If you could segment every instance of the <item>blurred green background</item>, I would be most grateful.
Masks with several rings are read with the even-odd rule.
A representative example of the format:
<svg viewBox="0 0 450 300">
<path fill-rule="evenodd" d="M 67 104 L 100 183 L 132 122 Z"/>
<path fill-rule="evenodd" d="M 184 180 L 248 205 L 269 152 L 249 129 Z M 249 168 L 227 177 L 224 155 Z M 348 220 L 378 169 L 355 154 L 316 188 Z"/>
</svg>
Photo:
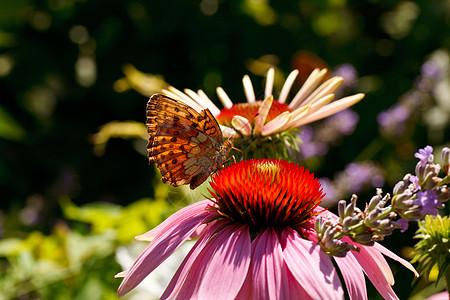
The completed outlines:
<svg viewBox="0 0 450 300">
<path fill-rule="evenodd" d="M 286 77 L 293 68 L 299 68 L 304 77 L 315 66 L 327 66 L 331 72 L 343 64 L 351 64 L 357 72 L 357 80 L 344 93 L 366 92 L 366 98 L 352 109 L 359 114 L 359 122 L 352 134 L 331 145 L 327 154 L 303 161 L 319 177 L 332 178 L 352 161 L 374 161 L 385 178 L 384 190 L 388 192 L 405 173 L 414 171 L 414 152 L 428 144 L 438 148 L 449 143 L 450 89 L 449 76 L 450 20 L 450 1 L 389 1 L 331 0 L 327 1 L 207 0 L 88 1 L 62 0 L 0 0 L 0 256 L 0 299 L 87 299 L 114 299 L 119 280 L 112 278 L 122 268 L 113 260 L 116 247 L 131 242 L 134 236 L 149 230 L 190 197 L 200 200 L 201 192 L 184 193 L 159 185 L 158 175 L 145 156 L 145 142 L 137 129 L 130 134 L 113 132 L 103 150 L 96 151 L 94 136 L 103 125 L 113 121 L 145 123 L 146 93 L 123 78 L 133 66 L 141 72 L 156 75 L 177 88 L 202 89 L 221 107 L 215 92 L 216 86 L 222 86 L 235 103 L 245 100 L 241 79 L 244 74 L 250 74 L 257 95 L 263 95 L 265 71 L 270 64 Z M 400 134 L 391 134 L 380 128 L 377 117 L 412 93 L 418 98 Z M 394 289 L 402 299 L 410 297 L 412 275 L 394 263 L 393 268 L 397 281 Z M 383 243 L 397 253 L 408 253 L 406 246 L 413 245 L 414 226 L 410 233 L 396 235 Z M 375 189 L 360 190 L 360 201 L 367 201 Z M 435 68 L 430 75 L 424 67 L 430 60 Z M 423 282 L 415 286 L 414 294 L 426 286 Z M 159 90 L 157 83 L 146 90 Z M 376 295 L 369 282 L 369 293 Z"/>
</svg>

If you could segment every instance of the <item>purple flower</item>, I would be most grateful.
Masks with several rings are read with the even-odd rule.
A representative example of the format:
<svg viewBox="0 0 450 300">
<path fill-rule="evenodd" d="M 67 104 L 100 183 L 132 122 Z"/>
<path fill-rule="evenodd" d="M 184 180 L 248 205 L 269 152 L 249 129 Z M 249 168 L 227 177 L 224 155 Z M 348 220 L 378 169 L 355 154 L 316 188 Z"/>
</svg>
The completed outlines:
<svg viewBox="0 0 450 300">
<path fill-rule="evenodd" d="M 316 142 L 310 142 L 306 144 L 302 144 L 301 149 L 301 153 L 302 155 L 305 159 L 317 156 L 321 157 L 325 155 L 328 151 L 328 147 L 324 143 Z"/>
<path fill-rule="evenodd" d="M 428 145 L 423 149 L 419 149 L 414 155 L 416 158 L 420 160 L 421 167 L 424 167 L 427 163 L 429 159 L 433 152 L 433 148 L 432 147 Z"/>
<path fill-rule="evenodd" d="M 383 111 L 377 115 L 377 121 L 383 132 L 384 132 L 391 136 L 397 136 L 402 134 L 405 130 L 406 126 L 406 122 L 410 116 L 410 111 L 405 105 L 398 104 L 385 111 Z"/>
<path fill-rule="evenodd" d="M 432 61 L 428 61 L 424 63 L 421 68 L 421 74 L 426 77 L 432 78 L 433 79 L 437 79 L 441 78 L 443 73 L 442 69 L 433 62 Z"/>
<path fill-rule="evenodd" d="M 404 232 L 408 229 L 409 225 L 409 221 L 406 220 L 402 218 L 397 221 L 397 222 L 401 227 L 400 231 L 403 233 Z"/>
<path fill-rule="evenodd" d="M 386 126 L 390 126 L 406 121 L 410 114 L 408 110 L 405 106 L 401 105 L 396 105 L 391 108 L 387 110 L 382 112 L 377 116 L 377 120 L 380 125 L 385 127 Z"/>
<path fill-rule="evenodd" d="M 357 82 L 358 78 L 358 75 L 356 70 L 352 64 L 348 63 L 345 63 L 336 68 L 336 70 L 332 73 L 336 76 L 341 76 L 344 80 L 344 86 L 350 88 L 355 86 Z"/>
<path fill-rule="evenodd" d="M 360 192 L 363 188 L 363 187 L 369 183 L 376 187 L 382 186 L 384 183 L 384 179 L 382 175 L 378 173 L 379 171 L 373 164 L 369 163 L 351 163 L 346 166 L 345 173 L 348 177 L 349 185 L 349 191 L 353 193 Z"/>
<path fill-rule="evenodd" d="M 331 207 L 335 205 L 340 199 L 339 197 L 341 196 L 334 186 L 332 181 L 328 178 L 320 178 L 319 180 L 322 188 L 325 194 L 321 204 L 324 207 Z"/>
<path fill-rule="evenodd" d="M 318 141 L 314 141 L 313 139 L 314 135 L 314 131 L 311 126 L 306 125 L 302 128 L 302 132 L 300 134 L 300 138 L 303 142 L 300 146 L 301 154 L 304 159 L 310 158 L 316 156 L 324 156 L 328 151 L 328 147 L 325 143 Z"/>
<path fill-rule="evenodd" d="M 304 144 L 305 143 L 311 141 L 313 137 L 314 133 L 314 131 L 310 125 L 306 125 L 301 128 L 300 137 L 300 138 Z"/>
<path fill-rule="evenodd" d="M 336 126 L 337 130 L 343 135 L 348 135 L 352 133 L 359 120 L 359 115 L 355 112 L 349 109 L 347 109 L 335 114 L 332 118 L 332 124 Z"/>
<path fill-rule="evenodd" d="M 433 190 L 429 190 L 423 192 L 421 191 L 417 193 L 417 197 L 419 197 L 413 202 L 416 204 L 421 206 L 422 207 L 422 211 L 424 215 L 431 215 L 435 216 L 439 213 L 438 212 L 436 208 L 442 208 L 443 204 L 439 202 L 435 191 Z"/>
<path fill-rule="evenodd" d="M 411 183 L 413 183 L 415 188 L 414 188 L 413 192 L 419 191 L 420 187 L 419 181 L 417 176 L 411 175 L 409 179 Z"/>
</svg>

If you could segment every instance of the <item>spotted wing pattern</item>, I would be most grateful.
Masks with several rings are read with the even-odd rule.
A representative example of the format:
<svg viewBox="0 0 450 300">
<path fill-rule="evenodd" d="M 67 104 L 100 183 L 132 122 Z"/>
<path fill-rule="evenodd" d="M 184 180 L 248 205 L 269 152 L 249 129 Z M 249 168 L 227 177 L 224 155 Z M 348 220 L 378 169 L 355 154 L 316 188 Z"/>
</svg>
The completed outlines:
<svg viewBox="0 0 450 300">
<path fill-rule="evenodd" d="M 203 110 L 199 113 L 195 110 L 182 102 L 160 94 L 155 94 L 150 99 L 147 105 L 147 125 L 149 134 L 148 153 L 150 164 L 156 163 L 161 173 L 163 182 L 176 186 L 190 183 L 190 188 L 194 189 L 206 180 L 209 175 L 219 169 L 224 163 L 232 145 L 229 140 L 224 146 L 223 137 L 219 125 L 208 109 Z"/>
</svg>

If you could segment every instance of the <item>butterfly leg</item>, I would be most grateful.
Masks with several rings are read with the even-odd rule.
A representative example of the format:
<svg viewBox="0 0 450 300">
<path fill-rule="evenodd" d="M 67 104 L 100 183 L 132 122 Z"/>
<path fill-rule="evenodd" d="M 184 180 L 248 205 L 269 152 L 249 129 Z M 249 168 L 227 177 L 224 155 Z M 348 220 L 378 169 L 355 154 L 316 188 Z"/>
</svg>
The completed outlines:
<svg viewBox="0 0 450 300">
<path fill-rule="evenodd" d="M 224 163 L 224 165 L 232 159 L 233 159 L 234 163 L 236 163 L 236 160 L 234 155 L 233 155 L 227 159 Z"/>
</svg>

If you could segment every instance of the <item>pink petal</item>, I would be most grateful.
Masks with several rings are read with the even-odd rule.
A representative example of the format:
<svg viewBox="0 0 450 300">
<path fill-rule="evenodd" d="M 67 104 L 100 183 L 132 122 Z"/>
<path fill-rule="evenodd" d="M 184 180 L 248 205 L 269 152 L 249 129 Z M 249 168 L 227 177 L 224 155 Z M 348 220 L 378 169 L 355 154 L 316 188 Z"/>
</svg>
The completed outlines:
<svg viewBox="0 0 450 300">
<path fill-rule="evenodd" d="M 317 100 L 322 98 L 330 94 L 343 82 L 343 78 L 341 77 L 334 77 L 329 79 L 321 85 L 302 102 L 302 106 L 307 104 L 316 102 Z"/>
<path fill-rule="evenodd" d="M 247 272 L 247 275 L 241 288 L 241 289 L 235 299 L 236 300 L 243 300 L 254 299 L 253 294 L 253 289 L 252 272 Z"/>
<path fill-rule="evenodd" d="M 318 110 L 306 116 L 302 121 L 297 123 L 297 126 L 301 126 L 305 124 L 310 123 L 329 116 L 347 108 L 355 104 L 364 98 L 365 95 L 361 93 L 353 95 L 335 101 L 322 107 Z"/>
<path fill-rule="evenodd" d="M 445 291 L 438 293 L 427 298 L 426 300 L 446 300 L 450 299 L 449 294 L 449 292 Z"/>
<path fill-rule="evenodd" d="M 239 115 L 235 115 L 232 120 L 231 123 L 233 127 L 234 128 L 243 135 L 246 136 L 250 136 L 252 131 L 251 122 L 246 118 Z"/>
<path fill-rule="evenodd" d="M 154 239 L 134 263 L 119 287 L 118 292 L 119 297 L 126 294 L 136 286 L 163 261 L 169 256 L 196 230 L 198 226 L 202 224 L 211 217 L 211 211 L 204 210 L 204 206 L 192 204 L 190 209 L 185 208 L 174 214 L 169 218 L 171 222 L 164 222 L 157 227 L 159 232 Z M 197 209 L 192 209 L 193 205 Z"/>
<path fill-rule="evenodd" d="M 302 286 L 297 280 L 292 273 L 288 270 L 289 283 L 290 291 L 290 300 L 296 300 L 313 299 L 306 291 Z"/>
<path fill-rule="evenodd" d="M 312 298 L 308 294 L 298 282 L 289 270 L 285 268 L 282 268 L 287 272 L 288 282 L 289 286 L 290 300 L 302 300 Z M 248 272 L 247 277 L 244 282 L 238 295 L 237 295 L 235 300 L 242 300 L 255 299 L 253 288 L 253 279 L 252 281 L 253 276 L 252 272 Z M 254 263 L 256 260 L 251 261 Z"/>
<path fill-rule="evenodd" d="M 261 235 L 261 232 L 252 243 L 252 265 L 251 265 L 253 284 L 253 295 L 255 299 L 290 299 L 288 273 L 284 262 L 282 249 L 276 233 L 273 229 L 267 229 Z"/>
<path fill-rule="evenodd" d="M 308 114 L 311 108 L 311 106 L 310 105 L 306 105 L 298 108 L 292 112 L 291 113 L 291 119 L 289 120 L 289 124 L 285 127 L 290 128 L 296 127 L 295 126 L 295 124 L 299 122 Z"/>
<path fill-rule="evenodd" d="M 291 113 L 287 111 L 285 111 L 264 125 L 261 134 L 263 136 L 267 136 L 273 134 L 273 133 L 282 131 L 285 128 L 289 121 L 291 117 Z"/>
<path fill-rule="evenodd" d="M 348 237 L 345 237 L 341 240 L 360 247 L 360 252 L 351 252 L 361 266 L 367 276 L 378 291 L 384 299 L 398 299 L 395 293 L 391 287 L 393 283 L 393 276 L 389 266 L 382 255 L 377 250 L 372 247 L 368 246 L 362 246 L 358 244 L 351 241 Z"/>
<path fill-rule="evenodd" d="M 222 125 L 220 125 L 221 130 L 223 135 L 223 137 L 228 138 L 234 137 L 236 135 L 236 131 L 233 129 L 229 127 Z"/>
<path fill-rule="evenodd" d="M 314 90 L 320 83 L 327 72 L 327 69 L 321 69 L 323 70 L 315 69 L 314 69 L 309 76 L 301 88 L 294 97 L 290 104 L 289 103 L 289 108 L 294 109 L 294 110 L 299 107 L 304 99 L 314 91 Z"/>
<path fill-rule="evenodd" d="M 183 261 L 171 280 L 166 289 L 160 299 L 173 299 L 178 293 L 185 280 L 187 275 L 202 249 L 215 234 L 229 224 L 222 221 L 217 221 L 210 226 L 204 231 L 204 235 L 200 236 L 199 239 Z"/>
<path fill-rule="evenodd" d="M 207 243 L 198 255 L 191 267 L 177 297 L 181 299 L 234 299 L 238 293 L 246 277 L 249 268 L 250 262 L 251 243 L 249 229 L 241 225 L 230 225 L 217 232 Z"/>
<path fill-rule="evenodd" d="M 392 252 L 388 249 L 377 243 L 374 244 L 376 245 L 372 246 L 384 255 L 399 262 L 405 266 L 407 268 L 412 271 L 415 275 L 415 277 L 419 277 L 419 274 L 415 269 L 409 262 L 402 258 L 398 256 L 394 253 Z"/>
<path fill-rule="evenodd" d="M 164 221 L 159 225 L 153 229 L 141 235 L 135 237 L 135 240 L 142 241 L 151 241 L 162 231 L 164 231 L 167 226 L 175 222 L 179 219 L 185 219 L 184 215 L 191 214 L 196 215 L 203 210 L 207 208 L 212 202 L 209 200 L 204 200 L 195 203 L 183 208 L 176 213 L 171 215 Z"/>
<path fill-rule="evenodd" d="M 259 135 L 261 134 L 263 126 L 265 122 L 273 102 L 273 96 L 269 96 L 269 97 L 262 101 L 258 111 L 258 114 L 255 119 L 254 132 L 254 134 Z"/>
<path fill-rule="evenodd" d="M 365 278 L 361 267 L 354 256 L 353 256 L 352 252 L 348 252 L 345 257 L 333 257 L 340 270 L 343 278 L 345 282 L 346 286 L 350 299 L 367 299 L 367 291 L 366 287 Z"/>
<path fill-rule="evenodd" d="M 190 239 L 196 239 L 202 236 L 208 231 L 209 231 L 211 227 L 216 221 L 216 220 L 209 222 L 206 224 L 201 224 L 189 238 Z"/>
<path fill-rule="evenodd" d="M 330 94 L 318 99 L 317 100 L 313 102 L 308 104 L 312 107 L 311 108 L 308 112 L 307 116 L 305 118 L 312 114 L 330 102 L 334 99 L 334 94 Z M 293 127 L 298 127 L 294 125 L 293 125 Z M 299 119 L 298 121 L 300 121 Z"/>
<path fill-rule="evenodd" d="M 344 295 L 343 289 L 335 268 L 329 257 L 321 250 L 320 246 L 302 238 L 297 232 L 292 229 L 285 229 L 281 235 L 282 243 L 286 245 L 283 252 L 287 266 L 297 281 L 312 299 L 342 299 Z"/>
</svg>

